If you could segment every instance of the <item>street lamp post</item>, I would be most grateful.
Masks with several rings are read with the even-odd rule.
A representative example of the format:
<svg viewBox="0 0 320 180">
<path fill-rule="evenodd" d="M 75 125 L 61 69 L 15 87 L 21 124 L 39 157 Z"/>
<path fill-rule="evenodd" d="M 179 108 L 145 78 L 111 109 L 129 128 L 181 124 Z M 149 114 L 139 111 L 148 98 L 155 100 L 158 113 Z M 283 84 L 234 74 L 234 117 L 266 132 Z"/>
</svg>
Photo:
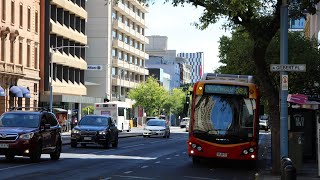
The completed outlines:
<svg viewBox="0 0 320 180">
<path fill-rule="evenodd" d="M 50 80 L 50 101 L 49 99 L 50 107 L 50 112 L 52 112 L 53 100 L 53 88 L 52 84 L 53 76 L 53 57 L 54 51 L 64 48 L 70 48 L 68 47 L 79 48 L 87 48 L 90 46 L 63 46 L 55 47 L 51 46 L 50 51 L 50 77 L 51 75 Z"/>
</svg>

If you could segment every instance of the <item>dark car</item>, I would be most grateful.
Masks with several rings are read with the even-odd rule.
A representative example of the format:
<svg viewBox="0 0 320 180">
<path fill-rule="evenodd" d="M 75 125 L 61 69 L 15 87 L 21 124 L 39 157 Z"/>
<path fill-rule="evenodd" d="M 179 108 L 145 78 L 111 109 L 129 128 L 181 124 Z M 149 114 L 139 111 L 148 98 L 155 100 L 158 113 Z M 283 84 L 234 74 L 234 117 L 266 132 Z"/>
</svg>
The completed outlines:
<svg viewBox="0 0 320 180">
<path fill-rule="evenodd" d="M 77 144 L 82 144 L 80 145 L 84 147 L 88 144 L 97 144 L 102 145 L 106 148 L 110 148 L 109 147 L 111 143 L 112 147 L 118 147 L 118 130 L 116 125 L 112 117 L 111 116 L 97 115 L 87 115 L 80 120 L 76 127 L 74 127 L 71 133 L 71 147 L 77 147 Z"/>
<path fill-rule="evenodd" d="M 59 159 L 62 147 L 61 132 L 61 127 L 58 122 L 54 114 L 46 111 L 41 110 L 39 111 L 12 111 L 6 112 L 0 116 L 0 154 L 5 156 L 7 160 L 13 160 L 15 156 L 29 156 L 32 162 L 38 162 L 41 158 L 41 154 L 50 154 L 51 159 L 55 160 Z"/>
</svg>

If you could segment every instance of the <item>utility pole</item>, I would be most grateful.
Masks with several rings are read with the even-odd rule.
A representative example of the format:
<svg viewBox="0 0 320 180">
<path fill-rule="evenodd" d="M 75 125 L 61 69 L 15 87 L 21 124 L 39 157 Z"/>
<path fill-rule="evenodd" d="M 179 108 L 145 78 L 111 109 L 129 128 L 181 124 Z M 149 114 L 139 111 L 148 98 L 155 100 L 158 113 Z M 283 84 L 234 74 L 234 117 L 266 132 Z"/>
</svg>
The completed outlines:
<svg viewBox="0 0 320 180">
<path fill-rule="evenodd" d="M 287 104 L 288 89 L 284 89 L 281 84 L 282 89 L 281 87 L 280 106 L 280 157 L 278 158 L 287 157 L 288 157 L 288 102 Z M 280 64 L 284 65 L 289 63 L 288 62 L 288 7 L 287 0 L 282 0 L 282 4 L 280 12 Z M 280 78 L 281 82 L 279 83 L 283 83 L 282 78 L 288 75 L 287 71 L 281 71 L 280 74 Z"/>
</svg>

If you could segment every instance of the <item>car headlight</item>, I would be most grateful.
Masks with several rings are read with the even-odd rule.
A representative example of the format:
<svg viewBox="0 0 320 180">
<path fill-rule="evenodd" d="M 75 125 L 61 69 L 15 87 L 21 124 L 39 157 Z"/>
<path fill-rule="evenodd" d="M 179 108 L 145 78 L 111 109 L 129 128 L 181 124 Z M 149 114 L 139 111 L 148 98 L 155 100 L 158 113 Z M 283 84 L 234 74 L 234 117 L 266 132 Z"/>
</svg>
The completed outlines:
<svg viewBox="0 0 320 180">
<path fill-rule="evenodd" d="M 33 131 L 32 133 L 29 133 L 20 135 L 20 138 L 26 140 L 30 140 L 34 135 Z"/>
<path fill-rule="evenodd" d="M 107 133 L 104 131 L 99 131 L 99 135 L 105 135 Z"/>
<path fill-rule="evenodd" d="M 79 130 L 74 129 L 73 128 L 72 133 L 77 134 L 81 133 L 80 132 Z"/>
</svg>

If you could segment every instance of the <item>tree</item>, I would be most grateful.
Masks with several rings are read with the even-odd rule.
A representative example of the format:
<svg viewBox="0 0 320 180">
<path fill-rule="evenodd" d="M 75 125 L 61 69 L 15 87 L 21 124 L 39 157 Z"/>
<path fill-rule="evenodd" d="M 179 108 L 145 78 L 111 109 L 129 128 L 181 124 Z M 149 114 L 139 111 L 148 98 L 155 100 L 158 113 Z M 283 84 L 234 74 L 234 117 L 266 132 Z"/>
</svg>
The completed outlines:
<svg viewBox="0 0 320 180">
<path fill-rule="evenodd" d="M 279 173 L 280 167 L 280 132 L 279 94 L 277 88 L 273 86 L 274 81 L 266 61 L 267 48 L 271 41 L 278 31 L 280 27 L 280 11 L 283 0 L 204 0 L 163 0 L 166 2 L 170 2 L 175 6 L 187 3 L 197 7 L 199 6 L 204 8 L 202 16 L 199 19 L 199 23 L 195 23 L 195 26 L 201 29 L 205 29 L 211 24 L 216 23 L 221 17 L 225 17 L 228 20 L 224 27 L 231 27 L 229 28 L 241 27 L 243 31 L 247 32 L 253 43 L 252 56 L 256 72 L 256 76 L 260 83 L 260 86 L 265 90 L 265 94 L 267 98 L 272 126 L 272 171 L 275 173 Z M 299 3 L 290 4 L 290 15 L 293 17 L 302 17 L 306 11 L 314 15 L 316 11 L 316 5 L 320 0 L 315 0 L 311 1 L 307 0 L 300 0 Z M 151 3 L 155 0 L 139 0 L 144 3 Z"/>
<path fill-rule="evenodd" d="M 159 115 L 164 106 L 165 101 L 167 101 L 169 95 L 167 91 L 165 90 L 163 86 L 160 86 L 156 79 L 151 76 L 147 78 L 147 80 L 139 85 L 135 89 L 131 89 L 129 92 L 129 98 L 135 100 L 135 105 L 144 107 L 145 111 L 146 112 L 148 116 L 155 116 Z"/>
<path fill-rule="evenodd" d="M 83 108 L 82 109 L 82 114 L 84 115 L 93 114 L 94 112 L 94 107 L 92 106 L 87 106 Z"/>
<path fill-rule="evenodd" d="M 296 93 L 303 93 L 310 94 L 315 93 L 320 94 L 320 88 L 313 85 L 318 83 L 320 83 L 320 74 L 318 73 L 320 65 L 320 52 L 316 40 L 305 38 L 301 32 L 290 32 L 288 38 L 289 45 L 288 48 L 289 55 L 288 60 L 289 64 L 306 64 L 308 71 L 304 73 L 288 72 L 289 76 L 289 93 L 293 94 Z M 253 42 L 247 34 L 247 33 L 240 30 L 237 30 L 233 32 L 231 37 L 224 36 L 220 38 L 219 54 L 220 62 L 225 65 L 219 67 L 216 71 L 217 73 L 230 74 L 250 74 L 255 76 L 256 74 L 252 57 Z M 280 42 L 279 32 L 272 40 L 267 48 L 266 59 L 268 66 L 271 64 L 277 64 L 280 60 L 279 54 Z M 271 73 L 272 78 L 275 86 L 279 89 L 279 73 Z M 245 64 L 243 58 L 247 60 Z M 264 93 L 264 88 L 260 90 Z"/>
<path fill-rule="evenodd" d="M 186 98 L 185 91 L 184 93 L 181 89 L 175 88 L 172 91 L 172 92 L 164 105 L 166 112 L 172 112 L 174 114 L 179 115 L 177 114 L 182 114 L 183 112 L 184 105 L 185 101 L 185 96 Z"/>
</svg>

